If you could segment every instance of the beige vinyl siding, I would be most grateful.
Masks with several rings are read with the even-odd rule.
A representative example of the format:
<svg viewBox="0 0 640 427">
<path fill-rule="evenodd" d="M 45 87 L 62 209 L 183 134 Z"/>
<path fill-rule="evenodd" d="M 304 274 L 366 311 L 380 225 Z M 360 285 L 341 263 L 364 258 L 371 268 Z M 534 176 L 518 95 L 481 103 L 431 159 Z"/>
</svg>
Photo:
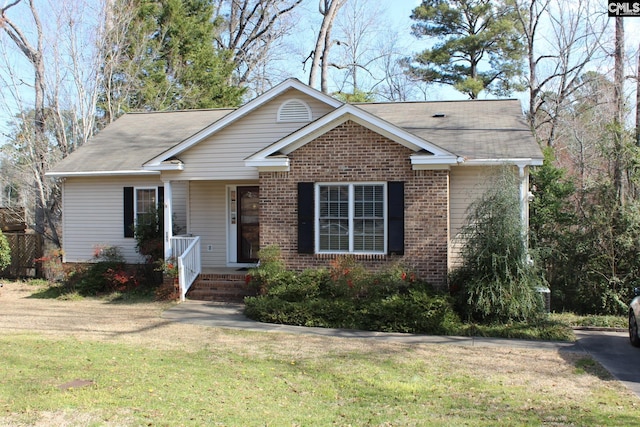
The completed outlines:
<svg viewBox="0 0 640 427">
<path fill-rule="evenodd" d="M 171 181 L 172 197 L 172 207 L 173 213 L 172 217 L 173 223 L 173 229 L 175 234 L 183 234 L 187 233 L 187 216 L 188 194 L 189 182 L 185 181 Z"/>
<path fill-rule="evenodd" d="M 64 258 L 66 262 L 86 262 L 91 260 L 96 246 L 114 246 L 119 247 L 127 262 L 135 263 L 141 261 L 139 254 L 135 251 L 136 239 L 124 237 L 123 202 L 123 188 L 128 186 L 139 187 L 152 187 L 163 186 L 157 175 L 148 177 L 113 177 L 67 178 L 64 183 L 63 196 L 63 242 Z"/>
<path fill-rule="evenodd" d="M 277 122 L 277 112 L 282 103 L 293 98 L 303 100 L 310 106 L 314 120 L 324 115 L 332 108 L 297 91 L 289 91 L 253 111 L 249 115 L 239 119 L 224 129 L 177 156 L 184 162 L 185 166 L 183 171 L 175 173 L 165 173 L 164 175 L 181 179 L 206 180 L 210 179 L 221 180 L 235 180 L 258 179 L 258 171 L 254 168 L 249 168 L 244 165 L 245 158 L 299 129 L 307 124 L 303 122 Z"/>
<path fill-rule="evenodd" d="M 459 234 L 462 228 L 465 224 L 469 206 L 474 201 L 485 192 L 488 187 L 490 179 L 496 169 L 491 167 L 452 167 L 450 173 L 450 236 L 451 242 L 449 246 L 449 269 L 459 266 L 461 245 L 459 239 Z"/>
<path fill-rule="evenodd" d="M 191 181 L 190 186 L 189 225 L 190 223 L 189 233 L 201 237 L 202 268 L 227 266 L 227 217 L 226 186 L 231 182 L 219 181 Z M 258 184 L 253 182 L 246 185 Z M 212 250 L 207 249 L 211 246 Z"/>
</svg>

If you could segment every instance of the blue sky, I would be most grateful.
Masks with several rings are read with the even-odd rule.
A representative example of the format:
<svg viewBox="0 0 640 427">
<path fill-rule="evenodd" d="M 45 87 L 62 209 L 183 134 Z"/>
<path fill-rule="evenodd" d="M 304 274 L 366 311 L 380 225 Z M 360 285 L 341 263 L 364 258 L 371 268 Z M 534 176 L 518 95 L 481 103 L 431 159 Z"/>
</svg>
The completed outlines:
<svg viewBox="0 0 640 427">
<path fill-rule="evenodd" d="M 410 16 L 412 10 L 422 2 L 419 0 L 360 0 L 373 10 L 379 7 L 386 11 L 377 18 L 382 27 L 395 30 L 407 48 L 402 52 L 408 56 L 427 47 L 427 40 L 419 40 L 412 36 L 410 28 L 412 23 Z M 296 50 L 292 50 L 285 67 L 285 77 L 296 77 L 305 83 L 308 79 L 309 63 L 303 71 L 301 62 L 311 49 L 315 39 L 315 33 L 318 27 L 320 15 L 317 11 L 318 0 L 306 0 L 301 11 L 300 25 L 296 27 L 297 37 L 300 43 Z M 640 18 L 625 18 L 625 25 L 628 50 L 636 50 L 638 41 L 636 32 L 640 30 Z M 461 94 L 448 87 L 435 87 L 428 92 L 429 99 L 458 99 L 465 97 Z M 6 117 L 7 110 L 0 110 L 0 131 L 6 131 L 6 123 L 10 117 Z M 31 77 L 24 80 L 29 83 Z M 336 52 L 335 48 L 332 52 L 332 56 Z M 45 14 L 43 20 L 48 19 Z M 44 4 L 44 0 L 39 0 Z"/>
</svg>

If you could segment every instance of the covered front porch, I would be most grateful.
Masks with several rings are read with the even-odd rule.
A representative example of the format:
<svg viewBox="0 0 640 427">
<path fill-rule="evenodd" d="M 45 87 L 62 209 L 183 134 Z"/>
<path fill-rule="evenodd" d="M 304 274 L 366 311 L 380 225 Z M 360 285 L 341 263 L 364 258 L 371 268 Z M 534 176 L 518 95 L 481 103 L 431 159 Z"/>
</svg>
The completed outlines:
<svg viewBox="0 0 640 427">
<path fill-rule="evenodd" d="M 259 230 L 259 190 L 257 182 L 194 181 L 177 181 L 165 180 L 164 185 L 163 214 L 164 228 L 164 258 L 176 263 L 178 270 L 178 279 L 181 301 L 185 300 L 187 293 L 191 290 L 191 296 L 207 293 L 202 289 L 215 290 L 229 294 L 239 294 L 246 291 L 245 277 L 248 269 L 256 264 L 260 241 Z M 210 295 L 203 299 L 212 299 Z"/>
</svg>

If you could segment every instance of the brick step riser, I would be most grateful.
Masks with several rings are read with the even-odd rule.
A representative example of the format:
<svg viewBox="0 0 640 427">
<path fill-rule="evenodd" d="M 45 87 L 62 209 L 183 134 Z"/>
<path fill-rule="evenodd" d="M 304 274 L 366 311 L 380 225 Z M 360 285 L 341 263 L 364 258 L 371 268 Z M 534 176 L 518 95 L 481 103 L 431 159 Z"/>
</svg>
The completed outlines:
<svg viewBox="0 0 640 427">
<path fill-rule="evenodd" d="M 245 296 L 250 296 L 255 295 L 255 290 L 247 285 L 243 276 L 240 278 L 235 278 L 226 277 L 222 278 L 206 277 L 198 278 L 194 283 L 187 294 L 187 298 L 195 300 L 227 302 L 242 302 Z"/>
</svg>

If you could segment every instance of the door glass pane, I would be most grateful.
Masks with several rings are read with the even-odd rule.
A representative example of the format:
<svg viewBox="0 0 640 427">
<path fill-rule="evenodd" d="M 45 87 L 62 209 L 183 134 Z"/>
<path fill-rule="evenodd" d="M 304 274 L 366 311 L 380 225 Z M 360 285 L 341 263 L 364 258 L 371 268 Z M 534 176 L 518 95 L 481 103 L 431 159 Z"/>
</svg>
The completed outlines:
<svg viewBox="0 0 640 427">
<path fill-rule="evenodd" d="M 257 187 L 238 187 L 239 200 L 238 249 L 238 262 L 253 262 L 257 260 L 257 253 L 259 249 L 259 193 Z"/>
</svg>

